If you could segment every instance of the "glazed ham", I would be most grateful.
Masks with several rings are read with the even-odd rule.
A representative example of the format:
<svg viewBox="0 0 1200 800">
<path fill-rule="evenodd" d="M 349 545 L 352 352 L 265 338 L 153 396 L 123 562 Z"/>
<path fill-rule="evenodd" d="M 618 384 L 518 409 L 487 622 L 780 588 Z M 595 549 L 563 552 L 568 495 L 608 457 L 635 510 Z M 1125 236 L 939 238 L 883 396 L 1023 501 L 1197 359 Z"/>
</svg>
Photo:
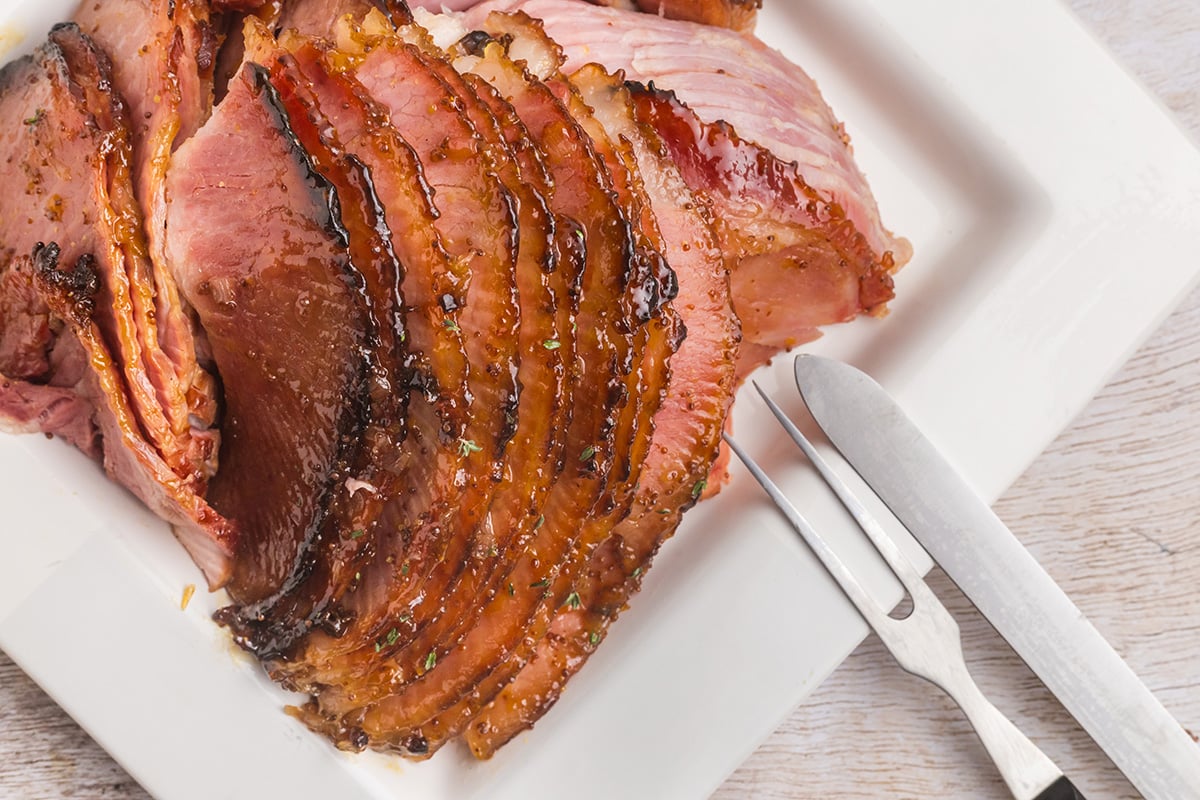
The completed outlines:
<svg viewBox="0 0 1200 800">
<path fill-rule="evenodd" d="M 172 525 L 213 588 L 227 587 L 231 601 L 216 617 L 280 684 L 308 697 L 292 714 L 345 750 L 371 748 L 423 759 L 457 738 L 483 759 L 547 713 L 625 607 L 686 512 L 720 484 L 722 434 L 739 380 L 773 354 L 818 336 L 821 326 L 883 311 L 909 247 L 885 229 L 841 126 L 804 72 L 750 36 L 758 1 L 494 0 L 412 9 L 399 0 L 116 0 L 87 3 L 36 52 L 0 72 L 0 100 L 10 192 L 0 198 L 0 420 L 8 429 L 56 434 L 93 457 Z"/>
<path fill-rule="evenodd" d="M 2 406 L 16 410 L 17 423 L 29 427 L 35 419 L 44 433 L 58 433 L 103 459 L 107 471 L 170 522 L 213 588 L 224 584 L 232 568 L 235 530 L 203 501 L 213 440 L 174 428 L 163 382 L 171 375 L 170 362 L 156 338 L 138 326 L 152 316 L 153 293 L 130 172 L 131 137 L 125 105 L 112 91 L 110 60 L 73 23 L 57 27 L 37 53 L 4 67 L 0 100 L 10 123 L 0 144 L 8 153 L 9 185 L 24 190 L 5 193 L 0 201 L 0 251 L 6 254 L 5 282 L 15 294 L 6 295 L 5 306 L 24 299 L 25 308 L 16 320 L 5 314 Z M 15 360 L 9 356 L 22 349 L 26 354 Z"/>
</svg>

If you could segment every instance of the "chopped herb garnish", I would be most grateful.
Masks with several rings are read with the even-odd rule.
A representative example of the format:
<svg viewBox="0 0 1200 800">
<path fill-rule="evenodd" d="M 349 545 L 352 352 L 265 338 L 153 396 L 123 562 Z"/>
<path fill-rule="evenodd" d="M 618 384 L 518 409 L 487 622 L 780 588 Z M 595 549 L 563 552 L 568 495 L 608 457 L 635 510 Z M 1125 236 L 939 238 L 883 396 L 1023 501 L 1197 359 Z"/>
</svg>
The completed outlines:
<svg viewBox="0 0 1200 800">
<path fill-rule="evenodd" d="M 45 115 L 44 109 L 38 108 L 32 117 L 24 119 L 23 122 L 26 125 L 34 125 L 41 121 Z"/>
<path fill-rule="evenodd" d="M 698 498 L 708 485 L 706 479 L 702 479 L 693 486 L 692 493 L 692 498 L 694 499 Z"/>
<path fill-rule="evenodd" d="M 583 449 L 580 455 L 580 460 L 585 461 L 589 460 L 595 456 L 596 452 L 596 447 L 589 445 Z"/>
<path fill-rule="evenodd" d="M 409 562 L 404 562 L 401 567 L 401 575 L 408 575 L 410 568 Z"/>
<path fill-rule="evenodd" d="M 558 350 L 561 346 L 561 342 L 556 339 L 548 339 L 543 342 L 543 347 L 548 350 Z"/>
<path fill-rule="evenodd" d="M 461 331 L 458 325 L 453 319 L 445 318 L 443 322 L 444 327 L 451 331 L 456 332 Z"/>
<path fill-rule="evenodd" d="M 639 566 L 631 573 L 631 577 L 636 579 L 642 574 L 643 568 Z"/>
<path fill-rule="evenodd" d="M 487 555 L 489 557 L 496 557 L 499 552 L 497 547 L 494 543 L 488 548 Z"/>
<path fill-rule="evenodd" d="M 427 671 L 432 669 L 436 665 L 437 659 L 436 651 L 431 650 L 424 661 L 424 669 Z"/>
<path fill-rule="evenodd" d="M 597 630 L 590 633 L 589 640 L 593 646 L 598 644 L 600 640 L 600 634 Z"/>
<path fill-rule="evenodd" d="M 400 632 L 394 626 L 386 635 L 383 640 L 376 640 L 374 647 L 375 652 L 378 653 L 386 646 L 392 646 L 400 639 Z"/>
<path fill-rule="evenodd" d="M 515 593 L 515 588 L 513 583 L 509 583 L 507 588 L 508 590 L 508 594 L 512 597 Z"/>
<path fill-rule="evenodd" d="M 549 578 L 544 578 L 536 582 L 530 584 L 530 588 L 545 588 L 549 586 L 550 582 Z"/>
<path fill-rule="evenodd" d="M 579 609 L 582 605 L 580 597 L 578 593 L 573 591 L 567 597 L 565 605 L 571 609 Z"/>
<path fill-rule="evenodd" d="M 543 525 L 545 521 L 544 515 L 540 515 L 534 525 L 534 530 L 540 529 Z"/>
<path fill-rule="evenodd" d="M 458 441 L 459 445 L 459 454 L 465 457 L 475 452 L 480 452 L 483 448 L 472 440 L 464 439 L 460 438 Z"/>
<path fill-rule="evenodd" d="M 660 508 L 655 512 L 661 515 L 667 515 L 671 513 L 670 509 L 664 508 Z"/>
<path fill-rule="evenodd" d="M 350 533 L 350 538 L 355 540 L 360 538 L 365 535 L 365 530 L 361 529 L 357 529 Z"/>
</svg>

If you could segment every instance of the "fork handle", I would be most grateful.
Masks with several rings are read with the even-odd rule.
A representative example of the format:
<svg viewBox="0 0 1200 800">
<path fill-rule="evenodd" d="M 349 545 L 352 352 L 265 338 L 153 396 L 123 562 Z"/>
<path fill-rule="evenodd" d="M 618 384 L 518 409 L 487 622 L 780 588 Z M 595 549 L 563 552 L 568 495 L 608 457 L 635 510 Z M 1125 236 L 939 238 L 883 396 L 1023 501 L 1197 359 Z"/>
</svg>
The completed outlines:
<svg viewBox="0 0 1200 800">
<path fill-rule="evenodd" d="M 1037 796 L 1036 800 L 1086 800 L 1081 792 L 1065 776 L 1060 778 L 1040 794 Z"/>
</svg>

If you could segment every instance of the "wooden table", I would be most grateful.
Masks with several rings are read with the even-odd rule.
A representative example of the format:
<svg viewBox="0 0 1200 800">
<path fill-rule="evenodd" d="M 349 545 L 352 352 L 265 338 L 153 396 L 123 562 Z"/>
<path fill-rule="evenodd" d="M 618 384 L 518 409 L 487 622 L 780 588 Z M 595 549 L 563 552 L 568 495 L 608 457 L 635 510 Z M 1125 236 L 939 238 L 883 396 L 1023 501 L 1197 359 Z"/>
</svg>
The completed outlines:
<svg viewBox="0 0 1200 800">
<path fill-rule="evenodd" d="M 1188 730 L 1200 733 L 1200 409 L 1200 293 L 1193 292 L 1075 422 L 1006 494 L 996 509 Z M 897 669 L 877 640 L 870 639 L 717 791 L 716 798 L 856 799 L 947 797 L 1000 800 L 1008 796 L 963 718 L 943 695 Z M 146 798 L 146 793 L 14 665 L 0 653 L 0 798 Z M 961 620 L 970 663 L 984 690 L 1059 762 L 1092 800 L 1136 798 L 1136 793 L 1031 674 L 939 574 L 931 580 Z M 1130 69 L 1177 114 L 1194 139 L 1200 140 L 1200 6 L 1192 0 L 1070 0 L 1070 5 Z"/>
</svg>

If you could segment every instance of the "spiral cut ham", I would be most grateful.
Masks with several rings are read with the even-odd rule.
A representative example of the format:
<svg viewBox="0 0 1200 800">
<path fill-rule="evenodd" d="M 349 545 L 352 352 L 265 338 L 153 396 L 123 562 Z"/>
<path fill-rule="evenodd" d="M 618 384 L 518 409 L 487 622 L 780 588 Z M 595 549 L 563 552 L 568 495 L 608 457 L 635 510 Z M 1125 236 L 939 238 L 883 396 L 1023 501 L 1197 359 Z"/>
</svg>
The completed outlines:
<svg viewBox="0 0 1200 800">
<path fill-rule="evenodd" d="M 722 434 L 739 380 L 773 354 L 814 338 L 822 326 L 884 311 L 909 245 L 886 230 L 842 128 L 806 74 L 750 35 L 758 0 L 583 2 L 576 0 L 491 0 L 436 14 L 395 0 L 119 0 L 87 3 L 35 52 L 0 71 L 3 166 L 11 190 L 0 197 L 0 422 L 13 431 L 55 434 L 90 456 L 172 525 L 212 588 L 225 587 L 232 601 L 216 617 L 280 684 L 308 697 L 289 712 L 345 750 L 371 748 L 423 759 L 457 738 L 484 759 L 544 715 L 606 635 L 689 508 L 719 488 Z"/>
</svg>

